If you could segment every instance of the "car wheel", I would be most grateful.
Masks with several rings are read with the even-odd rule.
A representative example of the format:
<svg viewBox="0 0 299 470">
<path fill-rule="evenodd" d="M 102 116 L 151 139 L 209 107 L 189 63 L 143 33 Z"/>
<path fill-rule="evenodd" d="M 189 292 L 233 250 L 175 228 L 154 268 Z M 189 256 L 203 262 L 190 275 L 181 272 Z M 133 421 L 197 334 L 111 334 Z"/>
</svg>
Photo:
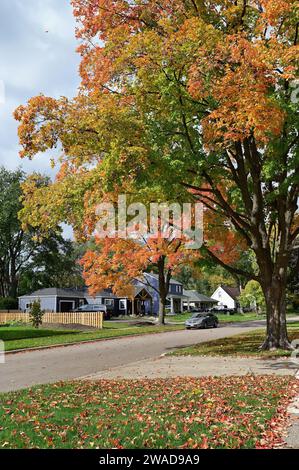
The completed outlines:
<svg viewBox="0 0 299 470">
<path fill-rule="evenodd" d="M 214 322 L 214 326 L 212 327 L 217 328 L 218 326 L 218 322 Z"/>
</svg>

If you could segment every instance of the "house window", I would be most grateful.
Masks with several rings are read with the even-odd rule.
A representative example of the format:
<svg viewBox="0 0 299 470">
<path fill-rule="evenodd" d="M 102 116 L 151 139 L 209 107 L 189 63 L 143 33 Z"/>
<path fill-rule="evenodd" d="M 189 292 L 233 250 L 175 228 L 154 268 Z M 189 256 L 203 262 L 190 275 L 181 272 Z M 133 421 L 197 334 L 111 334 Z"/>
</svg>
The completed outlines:
<svg viewBox="0 0 299 470">
<path fill-rule="evenodd" d="M 104 304 L 107 306 L 113 307 L 114 305 L 114 299 L 104 299 Z"/>
<path fill-rule="evenodd" d="M 176 288 L 176 292 L 180 293 L 181 291 L 181 286 L 177 285 Z"/>
<path fill-rule="evenodd" d="M 31 309 L 33 304 L 34 303 L 27 303 L 26 305 L 26 309 Z"/>
<path fill-rule="evenodd" d="M 120 299 L 119 304 L 119 309 L 122 310 L 126 310 L 127 303 L 126 299 Z"/>
</svg>

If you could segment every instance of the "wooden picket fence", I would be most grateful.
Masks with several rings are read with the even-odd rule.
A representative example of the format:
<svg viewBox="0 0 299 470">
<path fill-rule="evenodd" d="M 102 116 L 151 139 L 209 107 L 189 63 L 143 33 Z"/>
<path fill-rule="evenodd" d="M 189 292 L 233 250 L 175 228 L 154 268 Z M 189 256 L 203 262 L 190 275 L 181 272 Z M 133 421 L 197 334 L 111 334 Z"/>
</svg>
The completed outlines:
<svg viewBox="0 0 299 470">
<path fill-rule="evenodd" d="M 43 317 L 43 323 L 56 324 L 54 323 L 65 324 L 79 324 L 94 327 L 99 329 L 103 329 L 103 312 L 58 312 L 60 313 L 46 312 Z M 17 321 L 25 323 L 29 323 L 30 321 L 29 313 L 19 312 L 0 312 L 0 324 L 4 324 L 13 321 Z"/>
</svg>

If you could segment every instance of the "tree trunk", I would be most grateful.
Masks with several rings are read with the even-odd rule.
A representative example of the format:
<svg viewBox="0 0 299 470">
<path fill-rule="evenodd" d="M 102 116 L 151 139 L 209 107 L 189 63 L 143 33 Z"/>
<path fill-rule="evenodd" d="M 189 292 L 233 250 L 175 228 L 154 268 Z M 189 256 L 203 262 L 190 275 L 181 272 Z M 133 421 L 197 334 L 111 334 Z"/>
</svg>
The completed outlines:
<svg viewBox="0 0 299 470">
<path fill-rule="evenodd" d="M 159 314 L 158 325 L 165 325 L 165 310 L 168 292 L 169 292 L 169 288 L 171 276 L 171 269 L 167 268 L 165 273 L 165 261 L 166 257 L 163 255 L 161 255 L 157 264 L 158 268 L 159 289 Z"/>
<path fill-rule="evenodd" d="M 9 297 L 16 298 L 17 298 L 18 286 L 18 278 L 14 275 L 13 275 L 10 280 L 9 293 Z"/>
<path fill-rule="evenodd" d="M 165 315 L 166 299 L 166 295 L 165 297 L 160 294 L 159 305 L 159 315 L 158 322 L 160 325 L 164 325 L 165 323 Z"/>
<path fill-rule="evenodd" d="M 17 298 L 18 282 L 17 272 L 16 267 L 16 259 L 15 255 L 11 253 L 10 258 L 10 264 L 9 283 L 9 287 L 8 296 L 12 297 L 13 298 Z"/>
<path fill-rule="evenodd" d="M 264 342 L 261 346 L 261 350 L 271 350 L 280 349 L 289 350 L 293 349 L 288 338 L 286 319 L 286 282 L 282 278 L 275 280 L 269 285 L 262 286 L 265 295 L 267 319 L 267 325 L 266 338 Z"/>
</svg>

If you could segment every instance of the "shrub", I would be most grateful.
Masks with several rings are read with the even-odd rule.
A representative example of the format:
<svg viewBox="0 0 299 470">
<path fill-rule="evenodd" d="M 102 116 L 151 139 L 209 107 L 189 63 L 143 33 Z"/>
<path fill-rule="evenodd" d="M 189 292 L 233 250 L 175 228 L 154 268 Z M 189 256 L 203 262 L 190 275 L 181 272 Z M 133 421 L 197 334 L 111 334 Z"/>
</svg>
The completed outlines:
<svg viewBox="0 0 299 470">
<path fill-rule="evenodd" d="M 0 297 L 0 310 L 16 310 L 18 307 L 18 300 L 11 297 Z"/>
<path fill-rule="evenodd" d="M 30 320 L 32 323 L 33 327 L 38 328 L 42 325 L 42 319 L 45 312 L 46 311 L 41 310 L 41 305 L 39 300 L 35 300 L 37 301 L 34 301 L 31 307 L 29 314 Z"/>
</svg>

